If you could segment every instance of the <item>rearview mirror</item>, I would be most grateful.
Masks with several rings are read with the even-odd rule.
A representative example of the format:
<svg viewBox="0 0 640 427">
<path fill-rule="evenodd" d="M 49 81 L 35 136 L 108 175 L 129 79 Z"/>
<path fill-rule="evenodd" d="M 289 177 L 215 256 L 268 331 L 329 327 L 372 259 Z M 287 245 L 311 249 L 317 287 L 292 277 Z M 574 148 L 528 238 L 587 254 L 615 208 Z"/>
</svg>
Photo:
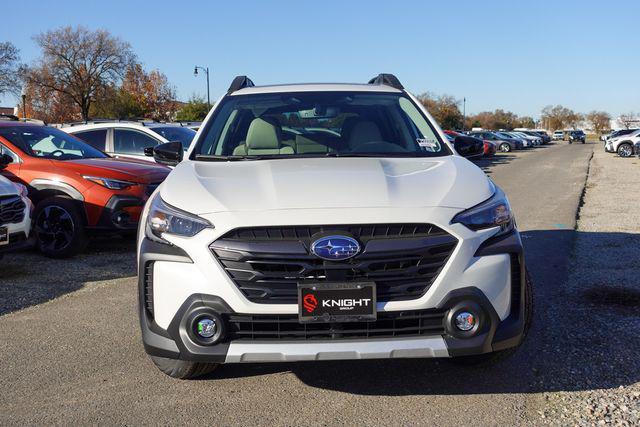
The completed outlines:
<svg viewBox="0 0 640 427">
<path fill-rule="evenodd" d="M 10 156 L 6 154 L 1 154 L 0 157 L 0 168 L 4 168 L 10 164 L 11 163 L 13 163 L 13 158 Z"/>
<path fill-rule="evenodd" d="M 158 163 L 163 164 L 169 166 L 175 166 L 182 161 L 184 153 L 182 143 L 178 141 L 174 141 L 157 145 L 158 146 L 153 147 L 153 154 L 154 160 Z"/>
<path fill-rule="evenodd" d="M 469 158 L 477 157 L 483 155 L 484 151 L 484 142 L 477 138 L 466 136 L 460 136 L 455 137 L 454 143 L 454 147 L 457 153 L 464 157 Z"/>
</svg>

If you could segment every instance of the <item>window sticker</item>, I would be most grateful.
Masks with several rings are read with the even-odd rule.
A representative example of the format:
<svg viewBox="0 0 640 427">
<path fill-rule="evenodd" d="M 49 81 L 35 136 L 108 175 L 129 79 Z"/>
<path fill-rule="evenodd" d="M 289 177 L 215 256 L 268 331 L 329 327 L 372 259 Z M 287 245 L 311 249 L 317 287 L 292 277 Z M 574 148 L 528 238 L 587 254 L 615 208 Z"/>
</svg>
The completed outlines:
<svg viewBox="0 0 640 427">
<path fill-rule="evenodd" d="M 421 138 L 416 139 L 416 140 L 419 146 L 425 150 L 434 152 L 437 150 L 438 146 L 437 141 L 429 139 Z"/>
</svg>

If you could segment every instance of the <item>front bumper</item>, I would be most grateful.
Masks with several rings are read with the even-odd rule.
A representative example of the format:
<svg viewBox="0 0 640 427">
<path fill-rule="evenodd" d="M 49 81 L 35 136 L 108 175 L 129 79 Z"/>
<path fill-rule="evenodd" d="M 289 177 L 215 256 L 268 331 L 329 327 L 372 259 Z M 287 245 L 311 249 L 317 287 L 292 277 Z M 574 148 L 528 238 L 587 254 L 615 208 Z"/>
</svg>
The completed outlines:
<svg viewBox="0 0 640 427">
<path fill-rule="evenodd" d="M 108 201 L 102 210 L 97 223 L 86 228 L 92 231 L 119 232 L 135 231 L 137 229 L 139 220 L 146 200 L 135 196 L 113 195 Z"/>
<path fill-rule="evenodd" d="M 423 297 L 414 300 L 377 303 L 378 313 L 392 313 L 404 310 L 433 309 L 443 311 L 442 332 L 417 336 L 341 339 L 223 339 L 215 345 L 199 345 L 190 337 L 191 323 L 195 312 L 209 311 L 228 319 L 239 312 L 269 316 L 290 315 L 297 313 L 297 304 L 255 304 L 246 300 L 230 280 L 207 248 L 206 255 L 184 250 L 177 245 L 167 245 L 141 238 L 139 252 L 139 312 L 143 341 L 149 355 L 187 360 L 223 363 L 417 357 L 450 357 L 484 353 L 516 346 L 521 341 L 524 328 L 524 261 L 522 244 L 517 231 L 505 237 L 491 238 L 489 233 L 477 239 L 463 239 L 436 281 Z M 462 303 L 473 304 L 481 309 L 481 326 L 477 334 L 471 337 L 464 337 L 451 328 L 449 314 Z"/>
<path fill-rule="evenodd" d="M 22 199 L 25 205 L 22 220 L 17 223 L 0 224 L 2 226 L 7 227 L 9 236 L 9 243 L 7 244 L 0 245 L 0 253 L 4 253 L 27 249 L 34 245 L 34 241 L 33 236 L 30 236 L 31 224 L 32 224 L 31 215 L 33 209 L 33 205 L 29 198 L 23 197 Z"/>
</svg>

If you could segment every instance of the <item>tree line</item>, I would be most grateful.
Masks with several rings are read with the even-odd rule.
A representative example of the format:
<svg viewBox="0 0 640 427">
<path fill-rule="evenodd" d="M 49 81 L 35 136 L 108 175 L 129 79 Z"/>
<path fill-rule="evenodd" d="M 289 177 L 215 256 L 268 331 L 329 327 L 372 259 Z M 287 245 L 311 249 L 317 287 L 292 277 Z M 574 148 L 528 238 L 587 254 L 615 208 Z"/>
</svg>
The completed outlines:
<svg viewBox="0 0 640 427">
<path fill-rule="evenodd" d="M 512 112 L 499 109 L 492 111 L 484 111 L 464 117 L 463 113 L 460 108 L 461 100 L 449 95 L 436 95 L 432 93 L 425 93 L 417 96 L 418 100 L 423 104 L 441 126 L 446 129 L 470 129 L 476 127 L 488 129 L 501 129 L 512 130 L 516 128 L 544 128 L 550 130 L 576 128 L 586 120 L 594 132 L 601 133 L 610 128 L 611 115 L 604 111 L 592 111 L 584 115 L 560 105 L 549 105 L 541 111 L 540 121 L 536 122 L 531 116 L 519 116 Z M 637 119 L 633 113 L 620 115 L 619 122 L 628 129 Z"/>
<path fill-rule="evenodd" d="M 118 119 L 147 118 L 157 120 L 202 120 L 208 111 L 208 107 L 201 98 L 193 97 L 185 104 L 177 101 L 175 88 L 169 82 L 165 74 L 157 70 L 146 70 L 128 43 L 104 30 L 91 30 L 80 26 L 59 28 L 36 35 L 34 39 L 41 51 L 41 56 L 29 65 L 21 63 L 18 49 L 9 42 L 0 43 L 0 95 L 7 93 L 17 95 L 22 94 L 19 108 L 20 114 L 56 123 L 94 118 L 113 118 Z"/>
</svg>

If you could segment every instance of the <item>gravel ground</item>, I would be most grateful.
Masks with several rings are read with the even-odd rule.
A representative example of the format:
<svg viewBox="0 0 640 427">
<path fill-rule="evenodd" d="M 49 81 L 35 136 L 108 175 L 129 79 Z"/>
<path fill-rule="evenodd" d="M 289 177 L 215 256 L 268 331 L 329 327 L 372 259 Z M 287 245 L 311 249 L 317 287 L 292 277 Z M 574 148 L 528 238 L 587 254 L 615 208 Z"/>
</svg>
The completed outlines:
<svg viewBox="0 0 640 427">
<path fill-rule="evenodd" d="M 571 357 L 571 363 L 555 365 L 559 368 L 571 371 L 547 377 L 561 379 L 574 378 L 574 384 L 563 384 L 559 387 L 577 390 L 544 394 L 547 406 L 538 414 L 550 424 L 601 425 L 640 425 L 640 316 L 637 310 L 640 305 L 640 192 L 637 187 L 640 180 L 640 159 L 625 159 L 605 152 L 597 146 L 591 164 L 582 206 L 579 212 L 576 237 L 568 280 L 560 296 L 573 304 L 552 304 L 548 316 L 552 318 L 562 318 L 563 330 L 549 329 L 554 338 L 546 341 L 554 343 L 549 352 L 563 358 Z M 590 348 L 586 351 L 574 351 L 585 348 L 585 340 Z"/>
<path fill-rule="evenodd" d="M 0 316 L 4 314 L 46 302 L 77 290 L 91 283 L 136 276 L 135 251 L 135 238 L 112 237 L 93 240 L 85 253 L 66 260 L 51 260 L 34 251 L 6 255 L 0 262 L 1 269 L 0 282 Z"/>
</svg>

